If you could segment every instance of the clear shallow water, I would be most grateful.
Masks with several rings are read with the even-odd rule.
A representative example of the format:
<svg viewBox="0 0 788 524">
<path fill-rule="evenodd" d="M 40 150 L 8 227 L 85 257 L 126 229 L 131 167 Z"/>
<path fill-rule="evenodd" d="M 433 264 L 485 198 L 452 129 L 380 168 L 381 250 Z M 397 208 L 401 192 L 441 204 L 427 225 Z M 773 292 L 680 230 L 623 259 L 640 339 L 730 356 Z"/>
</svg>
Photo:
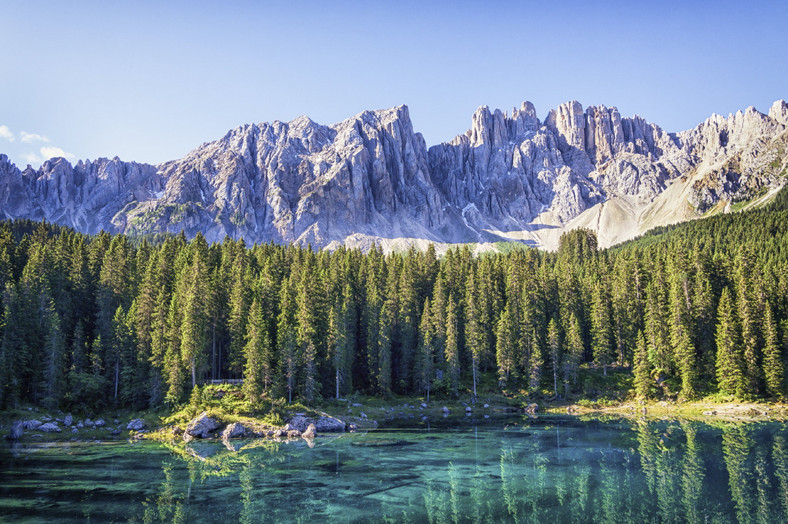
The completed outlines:
<svg viewBox="0 0 788 524">
<path fill-rule="evenodd" d="M 670 422 L 580 421 L 576 419 L 543 417 L 531 420 L 515 419 L 457 429 L 394 429 L 318 438 L 311 449 L 304 440 L 280 444 L 263 441 L 236 442 L 239 451 L 230 451 L 217 441 L 195 443 L 190 454 L 181 454 L 156 443 L 39 443 L 0 447 L 0 521 L 9 522 L 436 522 L 788 522 L 788 426 L 784 424 L 707 424 Z"/>
</svg>

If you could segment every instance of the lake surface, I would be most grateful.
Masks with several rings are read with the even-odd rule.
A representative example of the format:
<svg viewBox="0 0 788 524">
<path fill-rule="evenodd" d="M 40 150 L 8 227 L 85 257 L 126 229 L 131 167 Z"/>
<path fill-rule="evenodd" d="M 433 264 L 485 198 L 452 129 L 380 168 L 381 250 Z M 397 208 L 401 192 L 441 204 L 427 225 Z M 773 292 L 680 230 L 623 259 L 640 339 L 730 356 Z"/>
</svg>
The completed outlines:
<svg viewBox="0 0 788 524">
<path fill-rule="evenodd" d="M 216 441 L 194 443 L 187 454 L 152 442 L 55 443 L 3 444 L 0 450 L 0 522 L 388 522 L 788 522 L 788 425 L 777 423 L 754 424 L 580 420 L 568 417 L 542 417 L 535 419 L 506 418 L 475 426 L 470 421 L 456 429 L 428 427 L 390 429 L 317 438 L 312 448 L 303 439 L 284 444 L 267 441 L 237 441 L 233 452 Z"/>
</svg>

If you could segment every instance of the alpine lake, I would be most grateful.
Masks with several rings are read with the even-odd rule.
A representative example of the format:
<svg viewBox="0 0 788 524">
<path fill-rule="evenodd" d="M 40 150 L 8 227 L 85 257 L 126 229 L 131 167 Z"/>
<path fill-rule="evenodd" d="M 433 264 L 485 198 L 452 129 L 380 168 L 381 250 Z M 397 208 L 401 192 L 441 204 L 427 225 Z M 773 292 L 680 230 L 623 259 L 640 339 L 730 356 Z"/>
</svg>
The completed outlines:
<svg viewBox="0 0 788 524">
<path fill-rule="evenodd" d="M 219 440 L 195 441 L 186 446 L 170 446 L 151 441 L 33 442 L 0 445 L 0 522 L 409 522 L 451 523 L 468 522 L 788 522 L 788 424 L 776 422 L 740 423 L 548 416 L 501 415 L 479 420 L 472 417 L 431 420 L 394 420 L 378 430 L 319 436 L 313 441 L 238 440 L 225 445 Z"/>
</svg>

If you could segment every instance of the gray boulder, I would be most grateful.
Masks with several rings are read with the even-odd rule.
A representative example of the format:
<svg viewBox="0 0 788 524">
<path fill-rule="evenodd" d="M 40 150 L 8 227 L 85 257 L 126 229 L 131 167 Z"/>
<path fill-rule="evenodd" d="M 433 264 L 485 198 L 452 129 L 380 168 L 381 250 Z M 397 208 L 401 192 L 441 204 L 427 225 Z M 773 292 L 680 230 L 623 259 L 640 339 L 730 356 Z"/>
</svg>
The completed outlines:
<svg viewBox="0 0 788 524">
<path fill-rule="evenodd" d="M 239 423 L 231 423 L 226 427 L 222 433 L 222 440 L 227 440 L 231 438 L 237 438 L 245 436 L 246 432 L 246 428 L 243 424 Z"/>
<path fill-rule="evenodd" d="M 34 430 L 41 426 L 42 422 L 36 419 L 29 419 L 31 420 L 23 421 L 23 429 L 26 430 Z"/>
<path fill-rule="evenodd" d="M 321 432 L 343 432 L 345 429 L 346 423 L 336 418 L 325 415 L 318 418 L 318 420 L 314 423 L 316 431 Z"/>
<path fill-rule="evenodd" d="M 146 425 L 144 421 L 143 420 L 138 418 L 139 419 L 134 419 L 132 420 L 128 423 L 126 428 L 127 430 L 138 431 L 145 429 Z"/>
<path fill-rule="evenodd" d="M 102 427 L 106 425 L 106 423 L 104 419 L 98 419 L 94 422 L 94 426 L 97 427 Z"/>
<path fill-rule="evenodd" d="M 63 424 L 66 426 L 71 426 L 73 423 L 73 418 L 71 414 L 67 414 L 69 415 L 66 415 L 63 421 Z"/>
<path fill-rule="evenodd" d="M 38 426 L 37 430 L 48 433 L 58 433 L 63 430 L 54 422 L 49 422 Z"/>
<path fill-rule="evenodd" d="M 301 436 L 306 439 L 310 439 L 315 438 L 316 434 L 316 428 L 314 424 L 309 424 L 309 425 L 304 432 L 302 432 Z"/>
<path fill-rule="evenodd" d="M 212 417 L 208 416 L 207 412 L 203 412 L 189 423 L 185 431 L 184 436 L 188 435 L 192 437 L 208 438 L 210 432 L 214 431 L 220 427 L 220 424 Z"/>
<path fill-rule="evenodd" d="M 311 420 L 300 414 L 296 414 L 296 415 L 292 417 L 284 429 L 286 431 L 296 430 L 300 432 L 305 431 L 308 426 L 311 422 Z"/>
</svg>

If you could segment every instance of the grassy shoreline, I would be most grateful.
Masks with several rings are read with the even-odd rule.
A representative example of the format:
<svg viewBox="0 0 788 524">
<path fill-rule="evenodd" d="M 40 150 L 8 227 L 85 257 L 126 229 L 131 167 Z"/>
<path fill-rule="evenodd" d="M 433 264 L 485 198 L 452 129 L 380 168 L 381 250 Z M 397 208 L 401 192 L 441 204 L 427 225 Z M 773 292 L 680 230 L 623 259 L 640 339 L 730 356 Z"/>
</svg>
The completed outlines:
<svg viewBox="0 0 788 524">
<path fill-rule="evenodd" d="M 59 433 L 41 433 L 34 430 L 25 431 L 21 442 L 57 441 L 116 440 L 134 438 L 141 438 L 170 443 L 183 442 L 179 435 L 194 417 L 204 411 L 217 418 L 223 425 L 238 422 L 256 430 L 283 428 L 292 415 L 301 414 L 311 417 L 326 415 L 337 418 L 362 430 L 373 430 L 393 421 L 413 420 L 415 426 L 426 420 L 460 421 L 471 414 L 474 421 L 482 423 L 489 417 L 508 415 L 525 417 L 524 407 L 534 402 L 539 406 L 535 416 L 574 416 L 589 419 L 613 417 L 631 419 L 679 419 L 706 422 L 737 422 L 741 423 L 775 421 L 788 422 L 788 405 L 784 402 L 751 402 L 714 398 L 683 402 L 661 401 L 638 402 L 634 401 L 588 401 L 540 400 L 523 396 L 506 397 L 499 394 L 488 394 L 473 398 L 469 396 L 460 398 L 431 400 L 428 405 L 422 397 L 395 397 L 387 399 L 358 396 L 349 399 L 320 401 L 312 407 L 273 403 L 268 413 L 245 413 L 209 402 L 186 405 L 177 410 L 135 411 L 111 410 L 94 415 L 94 419 L 103 418 L 107 424 L 102 427 L 85 427 L 73 434 L 70 426 Z M 66 413 L 49 411 L 33 407 L 0 413 L 0 434 L 7 435 L 14 421 L 36 419 L 63 419 Z M 139 417 L 146 423 L 146 431 L 142 433 L 125 429 L 128 422 Z M 74 424 L 87 417 L 74 415 Z"/>
</svg>

